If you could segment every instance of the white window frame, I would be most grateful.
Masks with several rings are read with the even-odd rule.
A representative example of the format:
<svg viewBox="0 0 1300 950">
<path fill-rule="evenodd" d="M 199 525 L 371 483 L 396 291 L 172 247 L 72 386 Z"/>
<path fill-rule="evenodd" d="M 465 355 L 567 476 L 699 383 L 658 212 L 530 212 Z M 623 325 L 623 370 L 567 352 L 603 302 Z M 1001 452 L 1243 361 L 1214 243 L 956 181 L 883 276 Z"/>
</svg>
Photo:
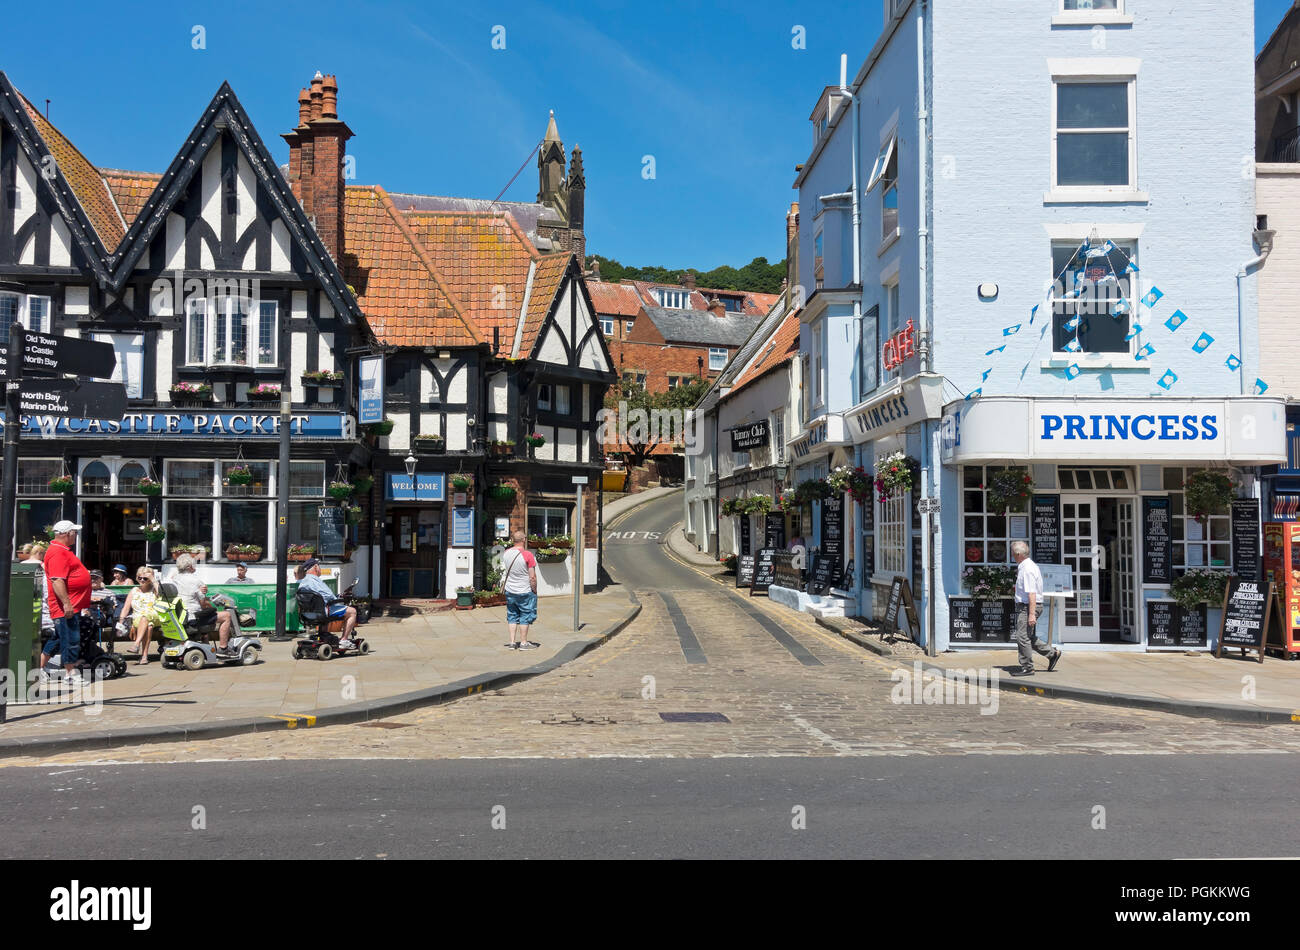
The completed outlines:
<svg viewBox="0 0 1300 950">
<path fill-rule="evenodd" d="M 1137 81 L 1141 60 L 1129 58 L 1107 59 L 1049 60 L 1050 82 L 1050 122 L 1051 136 L 1050 159 L 1050 188 L 1044 197 L 1044 203 L 1133 202 L 1146 202 L 1149 196 L 1139 188 L 1137 100 Z M 1058 127 L 1058 89 L 1065 84 L 1113 84 L 1126 83 L 1128 94 L 1128 159 L 1129 183 L 1125 185 L 1058 185 L 1058 142 L 1061 131 Z M 1099 130 L 1079 129 L 1064 130 L 1066 134 L 1085 134 L 1091 131 L 1118 131 L 1118 127 Z"/>
<path fill-rule="evenodd" d="M 256 317 L 251 328 L 254 339 L 250 345 L 250 350 L 254 345 L 257 350 L 257 356 L 256 363 L 249 365 L 278 367 L 279 323 L 279 306 L 276 301 L 264 300 L 258 300 Z M 261 323 L 263 316 L 263 309 L 268 307 L 273 308 L 273 320 L 271 338 L 271 347 L 269 360 L 263 358 L 261 350 Z"/>
<path fill-rule="evenodd" d="M 726 368 L 728 356 L 726 347 L 709 347 L 709 358 L 708 363 L 710 371 L 719 371 Z"/>
<path fill-rule="evenodd" d="M 194 366 L 204 366 L 209 365 L 208 357 L 210 350 L 211 323 L 208 319 L 209 310 L 206 299 L 185 300 L 185 365 Z M 201 312 L 203 319 L 203 331 L 199 340 L 202 347 L 202 351 L 198 359 L 194 358 L 195 333 L 193 323 L 194 315 Z"/>
<path fill-rule="evenodd" d="M 875 573 L 890 576 L 901 575 L 906 576 L 909 533 L 910 492 L 897 494 L 883 502 L 876 500 L 877 508 L 875 526 Z"/>
<path fill-rule="evenodd" d="M 49 296 L 36 294 L 27 295 L 14 292 L 2 292 L 0 298 L 11 298 L 16 302 L 15 315 L 15 321 L 31 332 L 50 334 L 52 323 L 52 301 Z M 44 301 L 44 315 L 39 326 L 33 326 L 31 316 L 31 303 L 36 300 Z"/>
<path fill-rule="evenodd" d="M 600 322 L 602 333 L 607 336 L 613 336 L 615 331 L 615 325 L 612 317 L 605 317 L 600 317 Z"/>
<path fill-rule="evenodd" d="M 1091 353 L 1056 351 L 1040 363 L 1041 369 L 1062 369 L 1076 363 L 1084 371 L 1120 368 L 1152 372 L 1152 360 L 1138 360 L 1134 354 L 1143 343 L 1145 334 L 1139 334 L 1130 344 L 1130 353 Z M 1078 247 L 1094 228 L 1091 224 L 1076 223 L 1071 224 L 1046 225 L 1045 229 L 1049 238 L 1046 292 L 1055 276 L 1053 272 L 1054 264 L 1051 260 L 1051 245 L 1059 243 L 1072 243 Z M 1119 224 L 1106 226 L 1104 237 L 1120 245 L 1133 248 L 1135 262 L 1141 255 L 1141 237 L 1145 225 Z M 1130 323 L 1142 323 L 1137 303 L 1143 294 L 1141 274 L 1128 275 L 1131 282 Z M 1049 300 L 1047 315 L 1050 322 L 1053 318 L 1052 305 Z"/>
<path fill-rule="evenodd" d="M 535 533 L 528 529 L 531 514 L 535 511 L 542 511 L 550 513 L 558 512 L 563 514 L 564 520 L 564 529 L 559 533 L 565 535 L 569 534 L 572 526 L 572 511 L 567 507 L 559 505 L 529 505 L 526 510 L 524 523 L 525 529 L 529 534 Z M 575 543 L 581 548 L 580 539 L 575 539 Z M 545 520 L 549 519 L 549 514 L 543 516 Z"/>
<path fill-rule="evenodd" d="M 897 132 L 896 127 L 888 132 L 876 159 L 865 192 L 870 193 L 883 177 L 896 146 Z"/>
<path fill-rule="evenodd" d="M 1134 16 L 1126 11 L 1126 0 L 1116 0 L 1116 9 L 1067 9 L 1067 0 L 1057 0 L 1057 11 L 1051 21 L 1053 26 L 1072 26 L 1082 24 L 1093 25 L 1097 24 L 1112 25 L 1133 24 Z"/>
<path fill-rule="evenodd" d="M 625 334 L 631 334 L 634 324 L 634 320 L 626 320 L 625 323 Z"/>
</svg>

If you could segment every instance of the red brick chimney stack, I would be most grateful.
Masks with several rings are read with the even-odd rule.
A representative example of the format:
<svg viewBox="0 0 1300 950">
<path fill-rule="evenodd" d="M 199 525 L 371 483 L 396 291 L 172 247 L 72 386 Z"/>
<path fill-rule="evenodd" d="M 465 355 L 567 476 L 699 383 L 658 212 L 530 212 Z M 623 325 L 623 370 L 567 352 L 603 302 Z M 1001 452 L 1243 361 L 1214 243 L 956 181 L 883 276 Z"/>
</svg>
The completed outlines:
<svg viewBox="0 0 1300 950">
<path fill-rule="evenodd" d="M 692 272 L 687 272 L 681 276 L 681 283 L 686 289 L 692 292 L 696 290 L 696 275 Z"/>
<path fill-rule="evenodd" d="M 719 298 L 715 297 L 708 302 L 708 312 L 715 317 L 725 317 L 727 312 L 724 304 Z"/>
<path fill-rule="evenodd" d="M 337 263 L 344 251 L 343 208 L 344 191 L 343 170 L 346 142 L 354 133 L 339 119 L 337 105 L 338 84 L 335 75 L 324 76 L 318 71 L 309 86 L 298 94 L 299 120 L 297 128 L 282 136 L 290 146 L 289 182 L 304 211 L 313 222 L 320 239 Z"/>
</svg>

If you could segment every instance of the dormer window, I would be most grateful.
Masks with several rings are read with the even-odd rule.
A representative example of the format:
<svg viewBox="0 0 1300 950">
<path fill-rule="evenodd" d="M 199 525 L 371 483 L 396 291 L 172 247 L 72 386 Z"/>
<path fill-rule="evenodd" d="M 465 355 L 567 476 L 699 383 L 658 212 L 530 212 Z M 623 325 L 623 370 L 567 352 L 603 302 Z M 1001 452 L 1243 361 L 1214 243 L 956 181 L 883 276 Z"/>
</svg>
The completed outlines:
<svg viewBox="0 0 1300 950">
<path fill-rule="evenodd" d="M 660 307 L 673 309 L 688 309 L 689 292 L 683 289 L 656 288 L 652 291 Z"/>
</svg>

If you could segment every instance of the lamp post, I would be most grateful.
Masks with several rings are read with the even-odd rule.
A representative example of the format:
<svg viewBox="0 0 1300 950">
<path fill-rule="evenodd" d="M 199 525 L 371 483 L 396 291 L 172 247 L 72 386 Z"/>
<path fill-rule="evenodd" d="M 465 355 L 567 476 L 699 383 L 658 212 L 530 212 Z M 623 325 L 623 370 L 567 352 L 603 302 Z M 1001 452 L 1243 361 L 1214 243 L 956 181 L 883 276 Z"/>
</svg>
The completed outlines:
<svg viewBox="0 0 1300 950">
<path fill-rule="evenodd" d="M 288 526 L 290 467 L 290 434 L 292 411 L 292 391 L 289 383 L 289 359 L 286 355 L 285 381 L 281 393 L 279 423 L 279 451 L 277 481 L 277 513 L 275 559 L 278 565 L 276 588 L 276 607 L 275 630 L 267 639 L 276 643 L 293 639 L 287 629 L 288 569 L 288 557 L 289 531 Z"/>
<path fill-rule="evenodd" d="M 413 454 L 408 454 L 404 462 L 406 472 L 414 484 L 415 470 L 416 472 L 417 461 Z"/>
</svg>

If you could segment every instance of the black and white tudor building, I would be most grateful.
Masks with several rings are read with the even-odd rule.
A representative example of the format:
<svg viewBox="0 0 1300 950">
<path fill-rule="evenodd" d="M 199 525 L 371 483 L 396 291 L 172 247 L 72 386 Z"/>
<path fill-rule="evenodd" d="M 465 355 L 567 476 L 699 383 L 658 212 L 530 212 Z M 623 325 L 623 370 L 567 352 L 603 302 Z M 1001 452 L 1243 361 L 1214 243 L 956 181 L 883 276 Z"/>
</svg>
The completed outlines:
<svg viewBox="0 0 1300 950">
<path fill-rule="evenodd" d="M 344 182 L 345 143 L 352 133 L 337 117 L 337 84 L 319 73 L 299 99 L 299 124 L 285 136 L 291 157 L 286 170 L 279 168 L 229 86 L 222 85 L 162 175 L 95 168 L 0 72 L 0 335 L 16 320 L 31 329 L 111 341 L 130 402 L 126 416 L 102 421 L 24 417 L 15 543 L 44 535 L 44 527 L 65 516 L 85 525 L 80 554 L 90 567 L 165 563 L 183 546 L 205 549 L 201 571 L 210 583 L 232 575 L 232 546 L 262 549 L 249 571 L 256 581 L 273 582 L 276 519 L 286 516 L 293 545 L 322 546 L 321 522 L 331 523 L 329 484 L 368 475 L 372 484 L 348 503 L 363 510 L 347 522 L 345 556 L 326 558 L 341 582 L 378 596 L 444 597 L 482 582 L 484 548 L 504 526 L 546 535 L 569 534 L 574 504 L 572 476 L 600 472 L 595 416 L 614 374 L 577 263 L 568 251 L 582 227 L 582 168 L 577 148 L 567 179 L 551 148 L 542 182 L 563 182 L 563 202 L 498 205 L 489 212 L 428 196 L 396 195 Z M 361 361 L 382 355 L 387 436 L 358 426 L 358 375 Z M 281 392 L 292 396 L 292 459 L 288 473 L 276 469 Z M 564 590 L 574 568 L 571 560 L 545 567 L 546 589 Z M 594 506 L 584 548 L 588 582 L 597 578 Z M 280 478 L 289 479 L 289 511 L 275 510 Z M 73 478 L 72 491 L 56 494 L 49 483 L 62 474 Z M 163 541 L 146 541 L 147 522 L 167 527 Z M 470 490 L 456 492 L 450 476 L 469 475 Z M 142 477 L 161 482 L 161 494 L 145 494 Z M 534 432 L 547 440 L 533 452 L 524 441 Z"/>
</svg>

